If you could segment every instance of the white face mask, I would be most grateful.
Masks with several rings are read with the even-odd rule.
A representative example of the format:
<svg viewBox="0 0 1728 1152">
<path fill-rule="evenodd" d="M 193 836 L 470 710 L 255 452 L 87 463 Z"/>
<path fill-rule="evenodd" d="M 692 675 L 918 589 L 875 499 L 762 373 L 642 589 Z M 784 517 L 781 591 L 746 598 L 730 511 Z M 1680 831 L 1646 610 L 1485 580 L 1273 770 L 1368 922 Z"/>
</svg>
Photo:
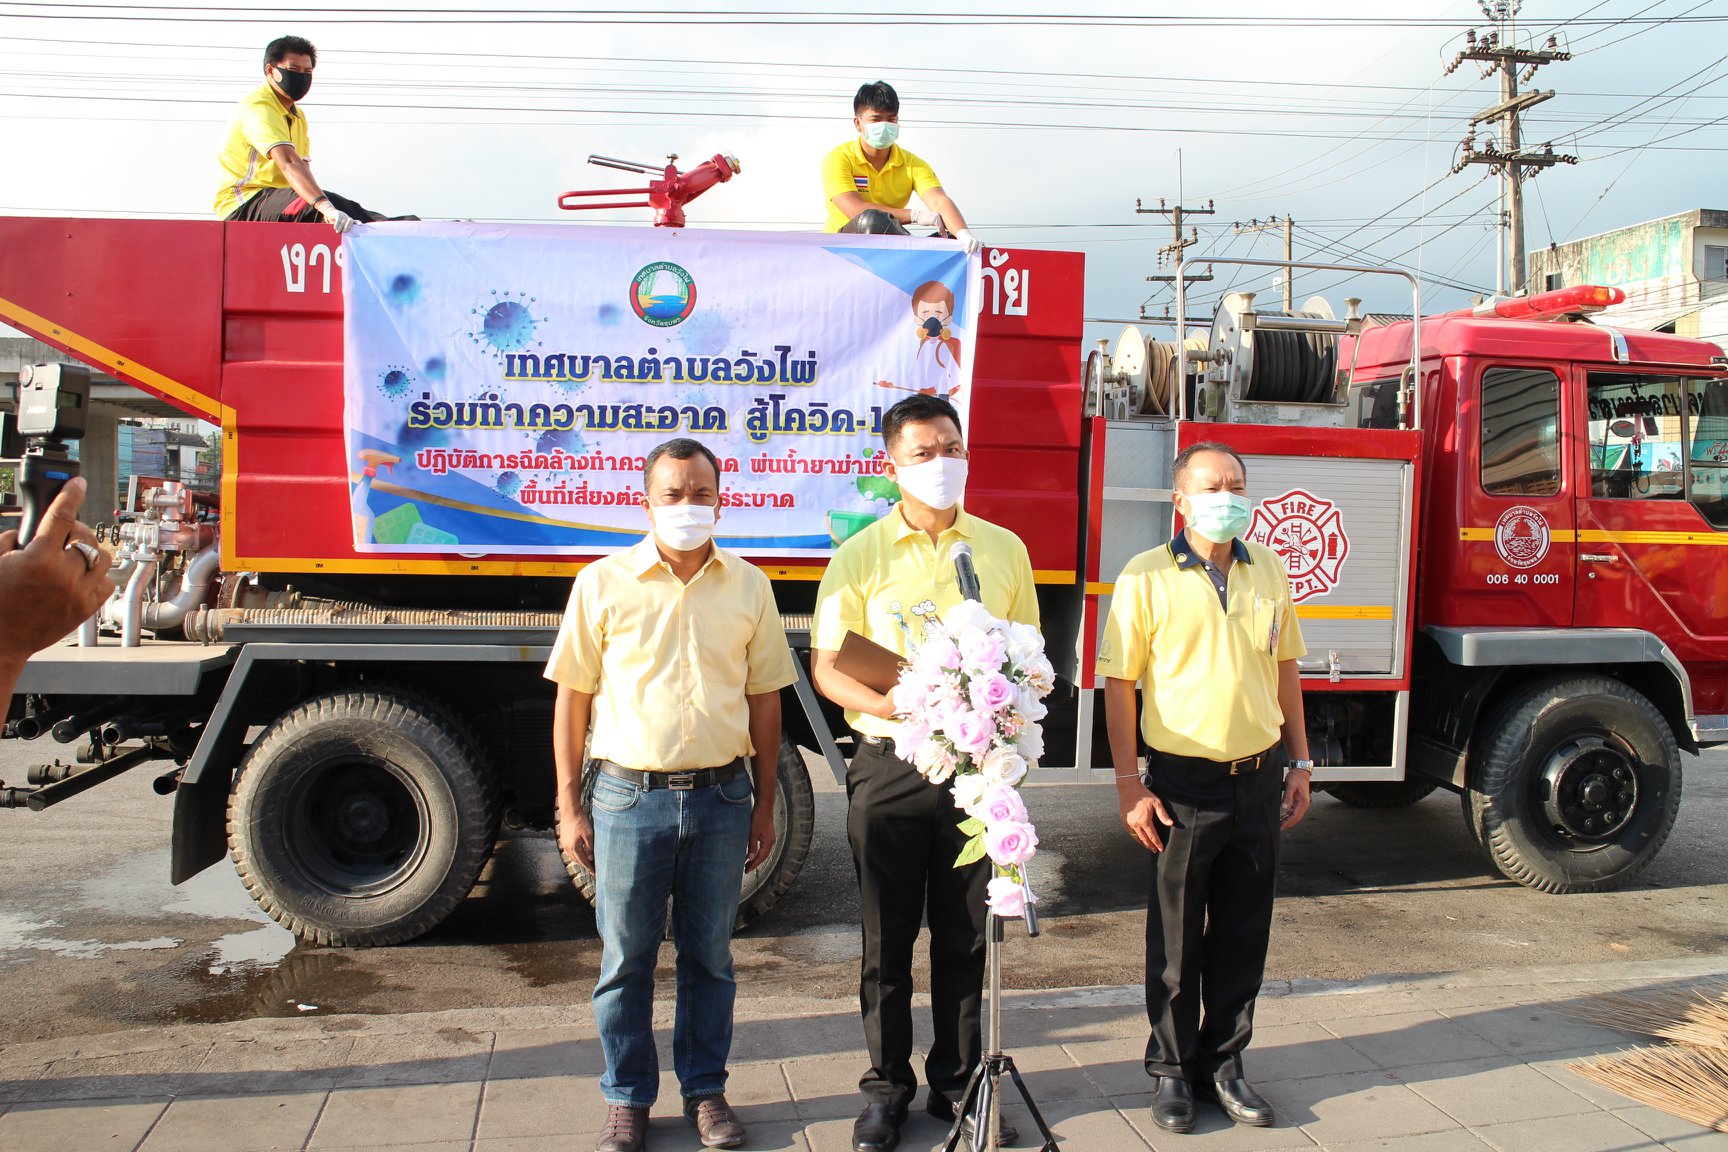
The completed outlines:
<svg viewBox="0 0 1728 1152">
<path fill-rule="evenodd" d="M 717 514 L 713 506 L 693 504 L 669 504 L 652 506 L 650 512 L 653 533 L 660 544 L 672 551 L 686 552 L 698 549 L 709 542 L 714 534 Z"/>
<path fill-rule="evenodd" d="M 964 494 L 968 472 L 968 459 L 953 457 L 939 457 L 914 465 L 896 467 L 896 481 L 904 493 L 933 509 L 945 510 L 954 506 Z"/>
</svg>

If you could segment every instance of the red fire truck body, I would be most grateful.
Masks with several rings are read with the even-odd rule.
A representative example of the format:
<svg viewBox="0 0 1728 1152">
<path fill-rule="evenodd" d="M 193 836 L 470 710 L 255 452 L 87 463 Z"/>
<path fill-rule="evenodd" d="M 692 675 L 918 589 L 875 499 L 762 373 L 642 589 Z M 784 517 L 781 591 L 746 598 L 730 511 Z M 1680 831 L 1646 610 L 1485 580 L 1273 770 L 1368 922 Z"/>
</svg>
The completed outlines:
<svg viewBox="0 0 1728 1152">
<path fill-rule="evenodd" d="M 1440 785 L 1460 791 L 1472 829 L 1506 875 L 1558 892 L 1622 884 L 1661 847 L 1679 802 L 1680 750 L 1728 740 L 1728 531 L 1719 476 L 1686 449 L 1728 440 L 1721 351 L 1701 342 L 1564 321 L 1459 314 L 1422 320 L 1416 356 L 1409 319 L 1310 322 L 1299 349 L 1239 300 L 1228 317 L 1237 359 L 1207 351 L 1177 416 L 1148 405 L 1115 412 L 1081 370 L 1083 260 L 1077 253 L 987 249 L 968 438 L 974 462 L 967 508 L 1017 531 L 1032 551 L 1049 648 L 1067 685 L 1050 721 L 1041 781 L 1107 779 L 1091 663 L 1112 580 L 1129 557 L 1168 538 L 1170 463 L 1179 448 L 1205 439 L 1230 443 L 1247 459 L 1256 535 L 1285 557 L 1310 653 L 1302 667 L 1319 784 L 1353 805 L 1410 803 Z M 148 759 L 174 761 L 158 788 L 175 796 L 173 872 L 178 883 L 230 853 L 262 906 L 306 938 L 335 943 L 389 943 L 431 928 L 468 892 L 503 819 L 533 827 L 551 824 L 550 688 L 539 675 L 570 577 L 587 557 L 356 555 L 352 543 L 342 404 L 342 252 L 325 226 L 0 218 L 0 319 L 222 428 L 219 572 L 208 595 L 188 577 L 196 556 L 158 552 L 129 618 L 163 623 L 141 647 L 63 646 L 32 660 L 9 711 L 8 736 L 86 740 L 89 769 L 12 795 L 38 809 Z M 841 770 L 845 730 L 809 685 L 805 659 L 787 700 L 778 853 L 747 880 L 746 918 L 763 914 L 797 874 L 811 841 L 813 802 L 797 744 Z M 764 559 L 801 658 L 820 563 Z M 1304 401 L 1256 398 L 1278 365 L 1314 386 Z M 163 517 L 187 514 L 169 492 Z"/>
</svg>

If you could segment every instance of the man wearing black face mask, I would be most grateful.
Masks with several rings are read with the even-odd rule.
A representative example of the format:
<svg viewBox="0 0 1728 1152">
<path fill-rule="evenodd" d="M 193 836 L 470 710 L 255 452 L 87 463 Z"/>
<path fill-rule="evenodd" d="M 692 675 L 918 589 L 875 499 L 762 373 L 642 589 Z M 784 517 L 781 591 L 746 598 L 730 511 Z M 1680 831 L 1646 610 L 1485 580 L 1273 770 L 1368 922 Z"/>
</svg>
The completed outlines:
<svg viewBox="0 0 1728 1152">
<path fill-rule="evenodd" d="M 340 233 L 359 223 L 389 219 L 344 197 L 324 191 L 313 176 L 307 157 L 309 149 L 306 120 L 297 103 L 310 91 L 317 49 L 304 37 L 283 36 L 269 43 L 264 54 L 265 83 L 239 102 L 218 158 L 224 179 L 213 204 L 218 217 L 227 220 L 313 222 L 322 219 Z"/>
</svg>

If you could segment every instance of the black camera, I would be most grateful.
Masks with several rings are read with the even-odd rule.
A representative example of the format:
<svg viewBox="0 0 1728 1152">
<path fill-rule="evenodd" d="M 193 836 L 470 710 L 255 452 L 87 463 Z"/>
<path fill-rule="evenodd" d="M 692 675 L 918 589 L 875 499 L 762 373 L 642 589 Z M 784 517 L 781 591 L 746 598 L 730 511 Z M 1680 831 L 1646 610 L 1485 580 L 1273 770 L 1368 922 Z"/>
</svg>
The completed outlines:
<svg viewBox="0 0 1728 1152">
<path fill-rule="evenodd" d="M 69 442 L 81 438 L 85 431 L 91 388 L 90 369 L 73 363 L 48 365 L 27 365 L 19 371 L 16 431 L 27 439 L 18 474 L 18 488 L 24 504 L 17 537 L 20 548 L 30 541 L 44 512 L 67 482 L 80 473 L 78 461 L 72 457 Z"/>
</svg>

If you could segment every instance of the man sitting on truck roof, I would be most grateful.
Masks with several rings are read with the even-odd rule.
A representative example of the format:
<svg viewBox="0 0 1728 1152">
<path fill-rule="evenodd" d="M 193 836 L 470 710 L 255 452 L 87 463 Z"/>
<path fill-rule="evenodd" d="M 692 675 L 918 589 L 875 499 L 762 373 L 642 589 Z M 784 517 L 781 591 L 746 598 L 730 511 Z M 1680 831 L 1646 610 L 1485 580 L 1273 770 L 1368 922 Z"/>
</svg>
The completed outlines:
<svg viewBox="0 0 1728 1152">
<path fill-rule="evenodd" d="M 908 235 L 905 226 L 934 227 L 964 242 L 972 254 L 982 245 L 968 229 L 959 208 L 945 192 L 929 164 L 897 145 L 899 101 L 895 90 L 883 81 L 864 84 L 854 98 L 854 126 L 859 138 L 833 149 L 823 160 L 822 179 L 827 208 L 826 232 Z M 914 190 L 924 207 L 907 207 Z"/>
<path fill-rule="evenodd" d="M 217 158 L 224 176 L 213 205 L 221 220 L 311 222 L 324 219 L 340 234 L 359 222 L 373 222 L 389 218 L 342 196 L 324 191 L 314 177 L 308 161 L 309 144 L 306 117 L 297 105 L 310 89 L 317 56 L 315 47 L 305 38 L 285 35 L 270 42 L 264 54 L 265 83 L 240 100 Z"/>
</svg>

